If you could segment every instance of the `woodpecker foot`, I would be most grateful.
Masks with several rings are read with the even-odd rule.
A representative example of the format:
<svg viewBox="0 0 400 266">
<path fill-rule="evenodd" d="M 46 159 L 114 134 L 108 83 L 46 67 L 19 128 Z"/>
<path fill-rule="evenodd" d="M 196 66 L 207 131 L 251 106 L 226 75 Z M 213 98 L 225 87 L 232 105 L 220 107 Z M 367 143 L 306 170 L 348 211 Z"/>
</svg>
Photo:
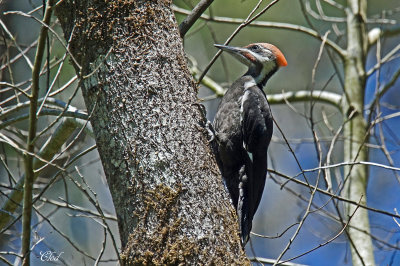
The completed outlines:
<svg viewBox="0 0 400 266">
<path fill-rule="evenodd" d="M 201 112 L 201 113 L 206 121 L 205 128 L 207 132 L 208 138 L 209 136 L 208 143 L 209 143 L 213 142 L 215 139 L 215 132 L 213 128 L 212 123 L 208 120 L 207 119 L 206 115 L 206 111 L 205 106 L 199 103 L 196 102 L 191 104 L 194 105 L 198 107 Z"/>
<path fill-rule="evenodd" d="M 209 137 L 208 142 L 209 143 L 213 142 L 215 139 L 215 131 L 213 127 L 211 122 L 207 120 L 206 126 L 205 127 L 207 131 L 208 137 Z"/>
<path fill-rule="evenodd" d="M 204 105 L 200 103 L 196 102 L 191 104 L 194 105 L 198 107 L 201 113 L 206 120 L 206 109 Z"/>
</svg>

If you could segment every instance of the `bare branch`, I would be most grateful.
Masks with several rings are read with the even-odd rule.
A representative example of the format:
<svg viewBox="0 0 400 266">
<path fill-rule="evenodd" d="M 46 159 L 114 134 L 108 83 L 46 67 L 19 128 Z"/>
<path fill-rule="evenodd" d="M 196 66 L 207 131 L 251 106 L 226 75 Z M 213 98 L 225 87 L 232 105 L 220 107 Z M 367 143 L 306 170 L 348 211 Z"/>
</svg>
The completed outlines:
<svg viewBox="0 0 400 266">
<path fill-rule="evenodd" d="M 310 5 L 310 1 L 306 1 L 306 3 L 305 5 L 307 13 L 311 15 L 314 18 L 318 20 L 321 20 L 329 22 L 346 22 L 346 18 L 342 17 L 329 17 L 325 15 L 320 5 L 318 5 L 319 1 L 316 1 L 319 13 L 318 15 L 314 10 L 313 11 Z"/>
<path fill-rule="evenodd" d="M 374 113 L 373 112 L 374 107 L 376 106 L 379 101 L 388 90 L 395 85 L 396 81 L 399 79 L 400 75 L 400 67 L 391 77 L 391 78 L 375 95 L 373 100 L 372 101 L 370 106 L 366 108 L 369 110 L 370 114 Z"/>
<path fill-rule="evenodd" d="M 259 27 L 265 27 L 272 28 L 283 29 L 301 32 L 309 35 L 321 41 L 322 41 L 323 37 L 317 32 L 309 28 L 302 26 L 293 24 L 285 23 L 274 22 L 260 21 L 251 21 L 251 23 L 247 21 L 248 26 Z M 203 14 L 200 18 L 208 21 L 225 23 L 234 24 L 242 24 L 246 23 L 246 20 L 226 17 L 222 17 L 216 16 L 211 17 Z M 327 38 L 326 44 L 331 48 L 342 58 L 347 52 L 344 50 L 334 42 L 328 39 Z M 173 10 L 178 13 L 185 14 L 191 13 L 188 10 L 174 6 L 173 5 Z"/>
<path fill-rule="evenodd" d="M 7 82 L 0 82 L 0 86 L 7 86 L 16 90 L 25 96 L 25 97 L 30 98 L 30 95 L 25 91 L 19 87 L 15 85 L 11 84 Z"/>
<path fill-rule="evenodd" d="M 268 94 L 267 97 L 269 104 L 284 104 L 286 99 L 289 102 L 297 102 L 314 101 L 326 103 L 334 106 L 340 109 L 342 100 L 342 96 L 336 93 L 318 90 L 310 91 L 301 90 L 301 91 L 286 92 L 282 91 L 282 93 L 278 94 Z"/>
<path fill-rule="evenodd" d="M 393 217 L 393 219 L 398 226 L 400 227 L 400 222 L 398 221 Z M 397 215 L 399 215 L 399 214 L 396 208 L 394 210 Z"/>
<path fill-rule="evenodd" d="M 86 213 L 96 217 L 101 217 L 101 214 L 90 209 L 75 205 L 71 203 L 66 202 L 65 200 L 59 201 L 53 200 L 55 199 L 50 199 L 42 197 L 40 197 L 39 201 L 56 206 L 62 208 L 68 208 L 68 209 L 83 213 Z M 104 214 L 104 217 L 109 220 L 117 222 L 117 217 L 113 215 L 108 214 Z"/>
<path fill-rule="evenodd" d="M 400 49 L 400 44 L 399 44 L 384 56 L 379 64 L 374 65 L 371 69 L 367 71 L 366 75 L 369 76 L 375 72 L 380 66 L 392 60 L 395 55 Z"/>
<path fill-rule="evenodd" d="M 341 196 L 337 195 L 325 190 L 318 188 L 317 189 L 318 192 L 336 199 L 342 202 L 348 203 L 353 205 L 358 206 L 363 209 L 382 214 L 390 217 L 394 217 L 400 219 L 400 215 L 399 215 L 392 213 L 379 209 L 373 208 L 366 205 L 359 204 L 355 201 L 350 200 Z M 284 174 L 272 169 L 268 169 L 268 172 L 282 177 L 288 180 L 292 181 L 297 184 L 313 189 L 316 188 L 312 185 L 309 185 L 302 181 Z M 282 183 L 281 188 L 284 184 L 286 183 Z"/>
<path fill-rule="evenodd" d="M 273 264 L 277 261 L 274 259 L 270 259 L 259 257 L 250 257 L 249 260 L 253 262 L 263 263 L 268 264 Z M 287 266 L 306 266 L 308 265 L 294 263 L 288 262 L 280 261 L 279 260 L 278 265 Z"/>
<path fill-rule="evenodd" d="M 335 7 L 340 10 L 344 10 L 345 8 L 344 6 L 340 4 L 333 0 L 322 0 L 325 2 L 329 4 L 334 7 Z"/>
<path fill-rule="evenodd" d="M 217 97 L 221 97 L 225 94 L 226 90 L 215 81 L 209 77 L 208 76 L 204 76 L 200 83 L 215 93 Z M 187 55 L 188 58 L 191 64 L 190 69 L 191 74 L 198 80 L 201 72 L 198 68 L 197 61 L 195 58 L 190 55 Z"/>
<path fill-rule="evenodd" d="M 383 30 L 381 36 L 384 37 L 392 37 L 396 36 L 400 34 L 400 26 L 396 27 L 394 27 L 386 29 Z"/>
<path fill-rule="evenodd" d="M 212 3 L 215 0 L 201 0 L 193 9 L 191 12 L 184 20 L 179 26 L 180 36 L 183 38 L 187 32 L 198 19 L 203 13 Z"/>
<path fill-rule="evenodd" d="M 34 153 L 34 146 L 33 139 L 35 138 L 37 129 L 37 120 L 36 111 L 38 102 L 37 102 L 39 94 L 39 85 L 40 69 L 42 62 L 44 50 L 46 43 L 46 39 L 48 31 L 48 27 L 42 26 L 38 40 L 38 45 L 36 51 L 34 64 L 32 70 L 32 86 L 30 98 L 29 119 L 28 139 L 27 140 L 26 149 L 28 153 L 24 156 L 25 162 L 25 179 L 23 193 L 23 205 L 22 228 L 22 254 L 24 258 L 21 265 L 29 265 L 30 258 L 31 224 L 31 217 L 33 205 L 32 204 L 32 194 L 34 178 L 34 156 L 30 155 L 30 153 Z M 54 0 L 48 0 L 46 6 L 45 13 L 43 19 L 43 24 L 47 26 L 50 22 Z"/>
<path fill-rule="evenodd" d="M 287 262 L 296 259 L 305 255 L 328 244 L 330 243 L 340 236 L 349 225 L 350 221 L 358 209 L 360 205 L 357 205 L 357 206 L 353 212 L 350 216 L 348 220 L 339 232 L 333 237 L 327 241 L 301 254 L 294 257 L 288 259 L 283 262 Z M 361 195 L 360 201 L 357 203 L 360 204 L 362 197 Z"/>
<path fill-rule="evenodd" d="M 39 153 L 35 157 L 35 159 L 32 163 L 32 173 L 34 168 L 38 168 L 46 164 L 51 164 L 49 161 L 58 151 L 68 138 L 69 138 L 76 127 L 75 123 L 69 119 L 65 119 L 63 124 L 61 123 L 53 135 Z M 26 177 L 22 177 L 19 181 L 15 186 L 13 192 L 9 196 L 8 200 L 3 204 L 2 209 L 9 213 L 13 213 L 16 209 L 18 205 L 22 200 L 23 194 L 23 186 L 25 182 Z M 0 212 L 0 230 L 2 230 L 8 223 L 11 218 L 8 214 L 4 212 Z M 38 176 L 33 173 L 33 180 Z"/>
<path fill-rule="evenodd" d="M 37 45 L 37 39 L 28 46 L 21 52 L 16 55 L 6 63 L 2 65 L 1 64 L 0 71 L 8 67 L 10 66 L 8 65 L 15 63 L 18 59 L 22 57 L 27 53 L 34 47 Z"/>
<path fill-rule="evenodd" d="M 287 227 L 284 231 L 279 234 L 278 234 L 275 236 L 268 236 L 259 234 L 252 232 L 250 233 L 253 235 L 261 238 L 265 238 L 270 239 L 279 238 L 283 236 L 288 230 L 295 226 L 299 224 L 299 222 L 297 222 Z"/>
<path fill-rule="evenodd" d="M 400 168 L 381 164 L 367 161 L 357 161 L 353 162 L 343 162 L 335 164 L 322 166 L 320 167 L 310 169 L 306 169 L 299 173 L 293 176 L 295 177 L 299 176 L 305 172 L 311 172 L 318 171 L 322 169 L 326 169 L 344 166 L 355 165 L 366 165 L 384 168 L 385 169 L 397 171 L 400 171 Z"/>
<path fill-rule="evenodd" d="M 48 30 L 57 38 L 60 43 L 65 49 L 70 56 L 75 65 L 80 69 L 83 69 L 70 51 L 67 45 L 65 45 L 62 39 L 49 25 L 50 20 L 47 23 L 36 18 L 35 16 L 31 15 L 28 14 L 21 11 L 10 11 L 8 12 L 4 12 L 5 15 L 10 14 L 15 14 L 31 18 L 33 19 L 42 25 L 42 28 L 46 28 Z"/>
<path fill-rule="evenodd" d="M 30 101 L 25 101 L 27 102 L 20 103 L 3 110 L 3 111 L 0 115 L 0 120 L 5 122 L 8 118 L 10 116 L 20 111 L 24 108 L 29 107 L 30 103 Z M 73 112 L 78 111 L 76 112 L 84 114 L 83 113 L 85 112 L 81 111 L 75 107 L 55 98 L 47 98 L 45 103 L 54 107 L 57 107 L 63 109 L 67 108 L 67 110 Z M 40 98 L 39 100 L 38 98 L 38 103 L 42 103 L 44 100 L 44 98 Z"/>
<path fill-rule="evenodd" d="M 276 261 L 273 265 L 275 266 L 281 259 L 284 255 L 290 248 L 291 245 L 300 232 L 301 229 L 307 218 L 310 213 L 311 205 L 312 207 L 313 200 L 317 190 L 320 178 L 320 175 L 318 175 L 318 177 L 316 181 L 316 183 L 313 190 L 312 190 L 310 198 L 305 212 L 296 230 L 293 235 L 288 242 L 286 246 L 283 250 L 279 255 Z"/>
<path fill-rule="evenodd" d="M 46 100 L 48 97 L 61 72 L 61 70 L 63 66 L 68 53 L 64 53 L 63 57 L 57 71 L 56 75 L 54 76 L 52 84 L 47 88 L 47 91 L 43 101 L 42 102 L 42 103 L 38 109 L 37 114 L 35 115 L 39 116 L 42 109 Z M 67 47 L 68 50 L 69 48 L 70 41 L 73 35 L 71 32 L 71 34 L 70 38 L 67 43 L 68 43 L 66 47 Z M 72 31 L 75 29 L 75 26 Z"/>
<path fill-rule="evenodd" d="M 32 62 L 30 60 L 26 55 L 27 50 L 23 51 L 16 41 L 14 37 L 8 29 L 2 20 L 0 18 L 0 25 L 10 38 L 14 43 L 14 44 L 20 53 L 24 58 L 28 65 L 32 70 L 33 67 Z"/>
</svg>

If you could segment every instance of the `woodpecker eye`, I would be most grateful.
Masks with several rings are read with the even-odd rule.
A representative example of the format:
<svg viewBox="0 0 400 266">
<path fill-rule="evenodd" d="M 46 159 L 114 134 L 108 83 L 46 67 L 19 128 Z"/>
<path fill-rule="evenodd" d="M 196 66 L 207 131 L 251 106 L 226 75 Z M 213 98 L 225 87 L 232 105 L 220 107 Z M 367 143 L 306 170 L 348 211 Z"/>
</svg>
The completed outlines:
<svg viewBox="0 0 400 266">
<path fill-rule="evenodd" d="M 253 45 L 250 49 L 254 51 L 259 51 L 260 50 L 260 46 L 258 45 Z"/>
</svg>

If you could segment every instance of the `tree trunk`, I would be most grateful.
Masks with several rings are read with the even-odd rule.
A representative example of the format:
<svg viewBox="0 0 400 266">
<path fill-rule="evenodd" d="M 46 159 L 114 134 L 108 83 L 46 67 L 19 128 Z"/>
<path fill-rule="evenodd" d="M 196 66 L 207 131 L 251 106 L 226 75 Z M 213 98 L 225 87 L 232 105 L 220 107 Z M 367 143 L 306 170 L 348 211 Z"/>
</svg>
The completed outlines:
<svg viewBox="0 0 400 266">
<path fill-rule="evenodd" d="M 116 209 L 122 245 L 121 259 L 123 264 L 142 264 L 147 263 L 164 264 L 193 263 L 242 264 L 247 262 L 239 241 L 236 215 L 222 184 L 219 172 L 209 147 L 204 128 L 205 118 L 197 101 L 197 89 L 188 70 L 176 22 L 168 0 L 105 1 L 95 0 L 79 1 L 65 0 L 55 10 L 63 28 L 66 41 L 72 34 L 70 49 L 82 68 L 77 67 L 81 80 L 81 87 L 95 135 L 98 149 Z"/>
<path fill-rule="evenodd" d="M 345 114 L 345 120 L 350 119 L 345 123 L 344 130 L 344 162 L 364 161 L 368 161 L 368 151 L 365 144 L 368 127 L 363 117 L 365 88 L 366 82 L 365 65 L 367 46 L 367 38 L 365 24 L 367 4 L 366 0 L 348 0 L 347 19 L 347 54 L 345 60 L 345 99 L 343 107 L 343 114 Z M 348 235 L 350 239 L 353 265 L 375 265 L 372 241 L 369 234 L 370 230 L 368 214 L 367 210 L 359 208 L 351 220 Z M 345 182 L 344 194 L 348 199 L 358 202 L 362 196 L 361 204 L 367 206 L 366 201 L 366 193 L 368 178 L 368 170 L 366 165 L 352 165 L 346 167 L 344 172 Z M 357 206 L 352 205 L 348 205 L 347 210 L 347 215 L 352 214 Z"/>
</svg>

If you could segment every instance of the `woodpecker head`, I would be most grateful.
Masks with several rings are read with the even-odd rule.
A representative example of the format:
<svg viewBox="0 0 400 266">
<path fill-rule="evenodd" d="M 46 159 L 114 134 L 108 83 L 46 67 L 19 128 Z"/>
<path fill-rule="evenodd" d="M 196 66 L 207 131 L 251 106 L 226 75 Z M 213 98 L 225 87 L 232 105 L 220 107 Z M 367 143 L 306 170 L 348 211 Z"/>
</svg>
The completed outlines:
<svg viewBox="0 0 400 266">
<path fill-rule="evenodd" d="M 287 62 L 282 52 L 275 46 L 271 44 L 267 43 L 253 43 L 255 44 L 250 44 L 244 47 L 235 47 L 215 44 L 216 47 L 222 50 L 230 53 L 241 62 L 247 65 L 249 68 L 245 75 L 251 75 L 255 80 L 257 84 L 262 88 L 266 83 L 269 78 L 277 71 L 279 67 L 283 67 L 287 65 Z"/>
</svg>

